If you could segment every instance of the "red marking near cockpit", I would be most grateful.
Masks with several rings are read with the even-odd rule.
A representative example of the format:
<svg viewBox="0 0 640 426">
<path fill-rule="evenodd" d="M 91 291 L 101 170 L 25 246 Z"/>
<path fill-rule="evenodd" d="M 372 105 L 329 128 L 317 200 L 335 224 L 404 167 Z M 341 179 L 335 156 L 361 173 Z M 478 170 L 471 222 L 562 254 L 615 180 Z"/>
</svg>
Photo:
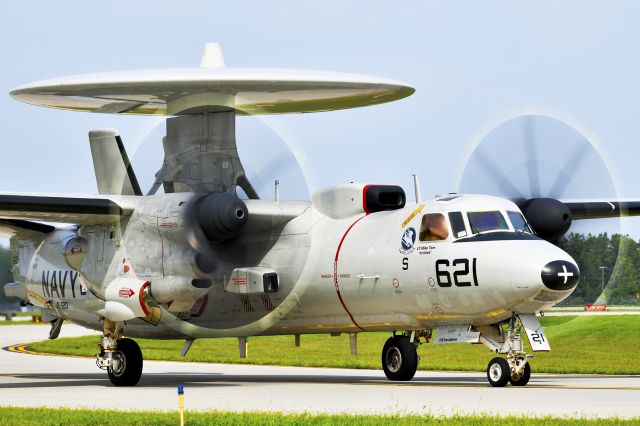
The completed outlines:
<svg viewBox="0 0 640 426">
<path fill-rule="evenodd" d="M 347 235 L 356 224 L 362 219 L 367 216 L 365 215 L 356 220 L 346 231 L 342 237 L 339 243 L 336 253 L 334 261 L 334 274 L 333 272 L 334 284 L 337 295 L 345 311 L 348 315 L 355 326 L 361 330 L 364 331 L 364 330 L 356 321 L 346 305 L 340 291 L 338 280 L 338 261 L 341 248 L 345 239 Z"/>
</svg>

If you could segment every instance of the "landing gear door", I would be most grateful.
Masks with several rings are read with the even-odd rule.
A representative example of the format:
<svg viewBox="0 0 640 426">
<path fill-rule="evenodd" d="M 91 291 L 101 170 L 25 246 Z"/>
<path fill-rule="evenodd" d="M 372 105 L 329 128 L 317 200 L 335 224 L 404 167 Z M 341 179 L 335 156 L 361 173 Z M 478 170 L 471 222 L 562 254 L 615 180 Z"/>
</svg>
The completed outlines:
<svg viewBox="0 0 640 426">
<path fill-rule="evenodd" d="M 550 346 L 538 319 L 535 315 L 527 314 L 529 315 L 521 314 L 518 316 L 526 332 L 530 344 L 534 352 L 543 351 L 550 351 Z"/>
</svg>

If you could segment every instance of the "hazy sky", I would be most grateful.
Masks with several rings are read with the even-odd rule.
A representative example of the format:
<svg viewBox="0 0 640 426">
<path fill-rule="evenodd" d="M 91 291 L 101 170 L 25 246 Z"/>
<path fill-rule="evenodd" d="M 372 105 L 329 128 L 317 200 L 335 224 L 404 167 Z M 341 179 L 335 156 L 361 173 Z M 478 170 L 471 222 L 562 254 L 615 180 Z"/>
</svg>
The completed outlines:
<svg viewBox="0 0 640 426">
<path fill-rule="evenodd" d="M 157 118 L 131 117 L 48 110 L 16 102 L 7 95 L 12 88 L 31 81 L 64 75 L 127 69 L 197 66 L 202 45 L 213 40 L 221 43 L 228 66 L 318 69 L 377 75 L 403 81 L 417 88 L 413 97 L 391 104 L 338 112 L 274 117 L 262 122 L 252 117 L 239 122 L 238 146 L 252 158 L 247 167 L 262 176 L 265 189 L 274 175 L 282 178 L 283 194 L 298 198 L 299 173 L 276 168 L 271 161 L 284 161 L 283 168 L 292 167 L 293 161 L 276 159 L 285 142 L 307 156 L 304 171 L 314 189 L 350 181 L 400 184 L 412 195 L 411 173 L 420 175 L 423 197 L 456 190 L 470 152 L 483 137 L 502 122 L 522 114 L 540 114 L 562 120 L 588 139 L 609 171 L 583 168 L 567 178 L 580 197 L 604 175 L 615 183 L 614 197 L 640 198 L 637 138 L 640 64 L 640 3 L 635 1 L 450 1 L 368 2 L 321 1 L 174 1 L 44 2 L 23 0 L 6 4 L 0 19 L 1 66 L 0 92 L 2 160 L 0 190 L 69 193 L 96 193 L 87 133 L 92 128 L 114 127 L 120 130 L 144 188 L 150 185 L 161 160 L 161 122 Z M 554 145 L 563 141 L 545 141 L 539 154 L 545 163 L 567 164 L 572 158 L 555 158 Z M 615 222 L 598 221 L 580 229 L 592 232 L 619 230 Z M 501 170 L 515 170 L 526 158 L 500 155 Z M 626 231 L 640 238 L 640 218 L 625 221 Z M 272 139 L 271 148 L 261 153 L 261 141 Z M 266 156 L 271 158 L 269 166 L 259 163 Z"/>
</svg>

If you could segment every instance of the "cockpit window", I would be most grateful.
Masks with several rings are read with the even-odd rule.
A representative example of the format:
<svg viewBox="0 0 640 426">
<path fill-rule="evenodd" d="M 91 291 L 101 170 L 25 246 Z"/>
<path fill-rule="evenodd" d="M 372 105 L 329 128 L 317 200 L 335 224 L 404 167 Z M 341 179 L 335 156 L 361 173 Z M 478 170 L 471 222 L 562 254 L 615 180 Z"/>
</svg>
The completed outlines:
<svg viewBox="0 0 640 426">
<path fill-rule="evenodd" d="M 468 212 L 467 214 L 471 228 L 472 233 L 478 233 L 486 231 L 505 230 L 509 229 L 507 224 L 502 214 L 498 211 L 484 211 L 480 212 Z"/>
<path fill-rule="evenodd" d="M 515 231 L 525 232 L 526 233 L 533 234 L 532 230 L 526 222 L 522 214 L 518 212 L 512 211 L 507 211 L 508 217 Z"/>
<path fill-rule="evenodd" d="M 419 236 L 420 241 L 430 241 L 443 240 L 448 237 L 449 233 L 445 217 L 442 214 L 436 213 L 426 214 L 422 217 L 421 226 Z"/>
<path fill-rule="evenodd" d="M 457 238 L 466 237 L 467 233 L 462 213 L 460 212 L 449 212 L 448 215 L 454 237 Z"/>
</svg>

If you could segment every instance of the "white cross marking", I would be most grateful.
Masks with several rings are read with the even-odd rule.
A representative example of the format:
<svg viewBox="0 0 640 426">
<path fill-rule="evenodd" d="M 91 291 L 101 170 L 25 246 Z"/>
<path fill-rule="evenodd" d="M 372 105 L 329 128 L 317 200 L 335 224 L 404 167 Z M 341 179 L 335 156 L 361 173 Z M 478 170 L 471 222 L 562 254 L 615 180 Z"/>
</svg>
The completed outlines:
<svg viewBox="0 0 640 426">
<path fill-rule="evenodd" d="M 568 272 L 565 265 L 563 264 L 562 266 L 563 270 L 562 274 L 560 271 L 557 275 L 559 276 L 557 277 L 564 277 L 564 284 L 566 284 L 568 279 L 568 277 L 572 277 L 574 275 L 573 272 Z"/>
</svg>

